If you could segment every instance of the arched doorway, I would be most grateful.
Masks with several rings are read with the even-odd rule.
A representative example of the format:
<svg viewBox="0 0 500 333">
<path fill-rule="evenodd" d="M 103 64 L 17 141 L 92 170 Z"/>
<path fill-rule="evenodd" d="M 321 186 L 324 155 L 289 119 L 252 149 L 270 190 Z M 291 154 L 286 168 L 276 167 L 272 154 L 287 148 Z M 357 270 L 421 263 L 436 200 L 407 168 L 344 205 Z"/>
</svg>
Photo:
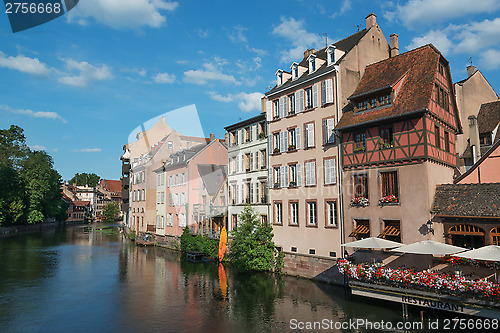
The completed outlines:
<svg viewBox="0 0 500 333">
<path fill-rule="evenodd" d="M 491 237 L 491 244 L 494 245 L 500 246 L 500 227 L 496 227 L 496 228 L 491 229 L 490 233 Z"/>
<path fill-rule="evenodd" d="M 466 248 L 472 248 L 472 249 L 481 247 L 485 245 L 485 234 L 484 230 L 476 226 L 467 224 L 461 224 L 450 227 L 448 233 L 451 239 L 452 245 L 458 246 Z"/>
</svg>

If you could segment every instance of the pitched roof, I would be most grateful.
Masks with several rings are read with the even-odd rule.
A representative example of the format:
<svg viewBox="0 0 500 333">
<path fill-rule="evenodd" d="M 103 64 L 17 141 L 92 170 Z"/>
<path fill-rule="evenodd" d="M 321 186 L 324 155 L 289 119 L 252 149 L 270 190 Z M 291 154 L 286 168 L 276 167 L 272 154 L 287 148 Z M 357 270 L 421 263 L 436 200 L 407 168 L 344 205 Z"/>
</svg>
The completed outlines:
<svg viewBox="0 0 500 333">
<path fill-rule="evenodd" d="M 222 185 L 226 177 L 227 173 L 227 165 L 202 164 L 198 165 L 198 171 L 201 177 L 205 187 L 209 195 L 212 196 L 216 194 Z"/>
<path fill-rule="evenodd" d="M 367 66 L 364 75 L 350 99 L 354 102 L 360 98 L 392 87 L 402 80 L 398 93 L 390 105 L 359 112 L 347 108 L 336 127 L 338 129 L 353 127 L 383 120 L 401 117 L 419 112 L 423 112 L 428 108 L 433 89 L 437 66 L 441 54 L 431 43 L 424 46 L 381 61 Z M 450 107 L 454 107 L 454 103 Z"/>
<path fill-rule="evenodd" d="M 271 94 L 279 90 L 285 89 L 290 86 L 300 84 L 300 83 L 309 79 L 314 76 L 318 76 L 331 69 L 333 67 L 327 67 L 327 62 L 324 62 L 314 73 L 305 72 L 298 78 L 292 81 L 292 78 L 289 79 L 280 86 L 275 86 L 269 91 L 265 95 Z M 345 52 L 345 54 L 341 56 L 337 63 L 344 58 L 349 51 L 363 38 L 370 29 L 365 29 L 362 30 L 333 44 L 337 48 Z M 321 59 L 326 60 L 326 51 L 327 47 L 322 49 L 315 52 L 314 54 L 317 58 Z M 298 66 L 306 67 L 309 66 L 307 62 L 307 56 L 302 59 Z"/>
<path fill-rule="evenodd" d="M 500 140 L 496 140 L 492 146 L 483 148 L 482 146 L 481 149 L 481 158 L 464 173 L 454 179 L 454 183 L 458 183 L 459 182 L 470 174 L 480 166 L 482 162 L 488 158 L 500 145 Z M 470 144 L 469 142 L 467 148 L 460 158 L 472 158 Z"/>
<path fill-rule="evenodd" d="M 464 217 L 496 217 L 500 218 L 500 183 L 483 183 L 479 184 L 449 184 L 437 185 L 433 206 L 431 212 L 439 216 Z"/>
<path fill-rule="evenodd" d="M 122 185 L 120 180 L 110 180 L 102 179 L 103 185 L 111 192 L 120 192 L 122 189 Z"/>
<path fill-rule="evenodd" d="M 88 206 L 90 205 L 90 201 L 73 201 L 75 206 Z"/>
<path fill-rule="evenodd" d="M 499 125 L 500 121 L 500 101 L 493 101 L 495 102 L 486 103 L 482 104 L 479 111 L 477 119 L 479 131 L 479 133 L 486 133 L 491 132 Z"/>
</svg>

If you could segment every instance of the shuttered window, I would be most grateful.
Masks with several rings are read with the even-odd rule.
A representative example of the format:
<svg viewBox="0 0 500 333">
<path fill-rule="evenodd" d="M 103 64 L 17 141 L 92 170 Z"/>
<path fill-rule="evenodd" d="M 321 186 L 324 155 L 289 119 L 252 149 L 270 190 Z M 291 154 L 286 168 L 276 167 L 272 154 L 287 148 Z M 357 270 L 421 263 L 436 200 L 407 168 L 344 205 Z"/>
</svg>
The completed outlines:
<svg viewBox="0 0 500 333">
<path fill-rule="evenodd" d="M 335 161 L 334 157 L 329 159 L 325 159 L 324 162 L 324 169 L 325 185 L 331 184 L 335 184 L 336 182 L 335 167 Z"/>
</svg>

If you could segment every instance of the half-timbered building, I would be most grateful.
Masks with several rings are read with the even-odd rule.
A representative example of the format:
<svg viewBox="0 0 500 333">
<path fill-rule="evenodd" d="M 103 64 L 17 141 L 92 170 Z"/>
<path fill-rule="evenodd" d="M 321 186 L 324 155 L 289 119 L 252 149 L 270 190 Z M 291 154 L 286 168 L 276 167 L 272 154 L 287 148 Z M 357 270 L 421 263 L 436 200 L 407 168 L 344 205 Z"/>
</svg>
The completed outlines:
<svg viewBox="0 0 500 333">
<path fill-rule="evenodd" d="M 456 105 L 448 62 L 434 46 L 430 44 L 368 66 L 358 86 L 349 99 L 350 103 L 336 127 L 342 135 L 342 157 L 345 224 L 347 241 L 375 236 L 406 243 L 432 238 L 438 238 L 440 232 L 431 233 L 426 223 L 431 219 L 430 210 L 437 184 L 452 183 L 457 160 L 455 152 L 455 139 L 461 128 Z"/>
</svg>

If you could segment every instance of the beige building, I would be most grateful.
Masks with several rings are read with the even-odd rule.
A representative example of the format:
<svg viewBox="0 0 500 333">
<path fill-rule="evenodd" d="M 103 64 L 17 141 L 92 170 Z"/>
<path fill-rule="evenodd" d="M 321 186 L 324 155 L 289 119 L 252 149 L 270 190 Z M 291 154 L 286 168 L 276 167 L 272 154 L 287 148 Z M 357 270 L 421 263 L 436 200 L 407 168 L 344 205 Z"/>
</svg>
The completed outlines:
<svg viewBox="0 0 500 333">
<path fill-rule="evenodd" d="M 476 161 L 480 158 L 481 152 L 479 146 L 479 142 L 475 142 L 475 134 L 470 132 L 470 128 L 476 126 L 473 124 L 469 124 L 469 117 L 473 116 L 477 118 L 480 108 L 482 104 L 499 100 L 498 96 L 481 72 L 475 67 L 471 65 L 467 67 L 467 78 L 463 80 L 459 81 L 454 84 L 457 105 L 459 112 L 461 121 L 463 128 L 463 134 L 457 135 L 456 150 L 459 157 L 458 164 L 458 168 L 462 174 Z M 470 156 L 470 152 L 465 152 L 469 149 L 470 151 L 474 145 L 475 157 Z"/>
<path fill-rule="evenodd" d="M 155 232 L 156 218 L 156 174 L 152 171 L 169 161 L 171 155 L 176 152 L 193 147 L 193 146 L 210 142 L 210 138 L 205 138 L 186 136 L 179 133 L 166 124 L 164 116 L 151 129 L 138 133 L 136 136 L 137 140 L 124 146 L 125 154 L 121 157 L 124 164 L 124 173 L 122 179 L 126 184 L 128 179 L 128 193 L 121 193 L 128 198 L 127 225 L 138 233 L 151 232 Z M 128 161 L 130 167 L 126 167 Z"/>
<path fill-rule="evenodd" d="M 270 220 L 273 225 L 276 245 L 285 252 L 285 270 L 290 269 L 292 264 L 287 258 L 302 256 L 333 259 L 340 256 L 340 248 L 342 231 L 341 216 L 341 178 L 339 172 L 339 141 L 335 134 L 334 129 L 347 102 L 347 97 L 352 94 L 364 72 L 365 65 L 390 57 L 390 49 L 386 39 L 376 21 L 376 16 L 372 13 L 366 17 L 366 28 L 321 50 L 307 50 L 302 61 L 292 63 L 290 71 L 277 70 L 277 85 L 266 94 L 267 102 L 266 109 L 269 126 L 268 138 L 269 146 L 269 166 Z"/>
</svg>

